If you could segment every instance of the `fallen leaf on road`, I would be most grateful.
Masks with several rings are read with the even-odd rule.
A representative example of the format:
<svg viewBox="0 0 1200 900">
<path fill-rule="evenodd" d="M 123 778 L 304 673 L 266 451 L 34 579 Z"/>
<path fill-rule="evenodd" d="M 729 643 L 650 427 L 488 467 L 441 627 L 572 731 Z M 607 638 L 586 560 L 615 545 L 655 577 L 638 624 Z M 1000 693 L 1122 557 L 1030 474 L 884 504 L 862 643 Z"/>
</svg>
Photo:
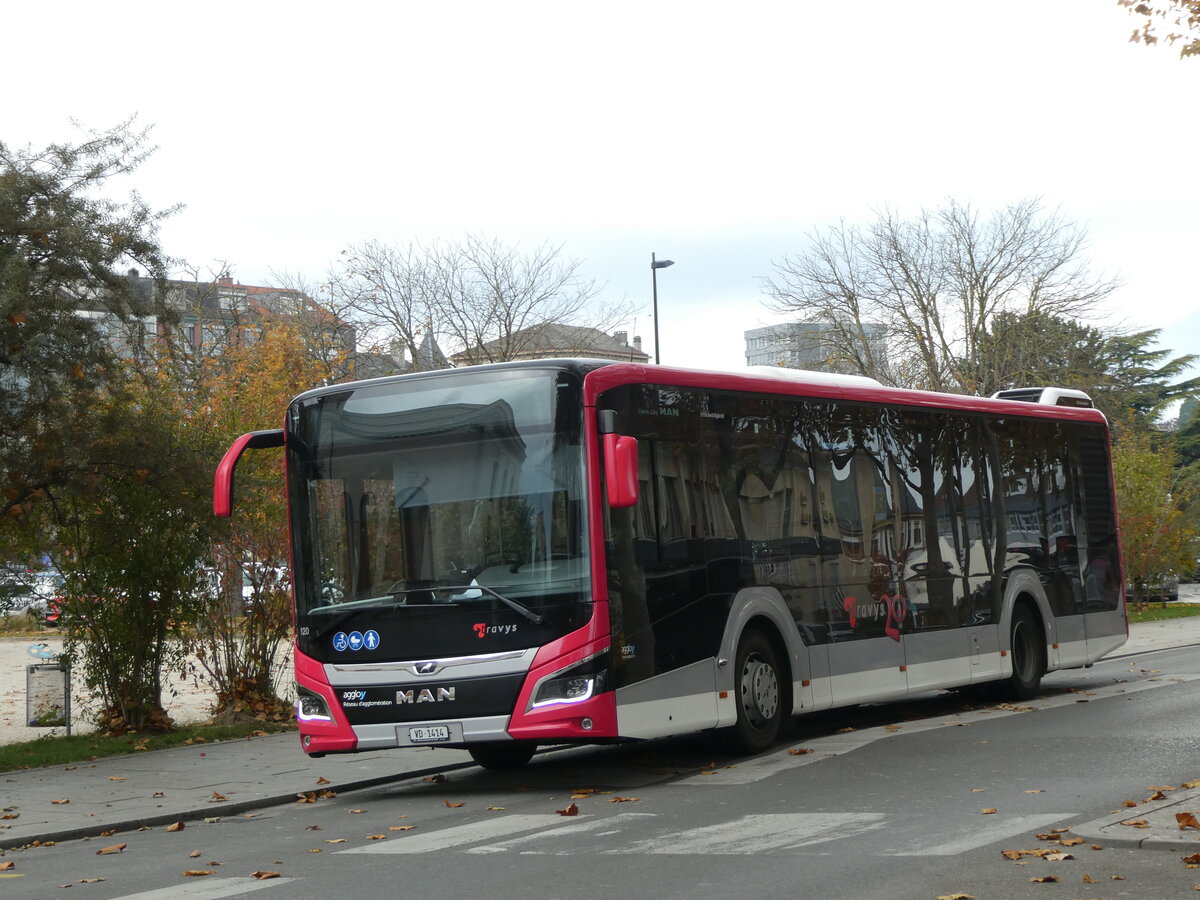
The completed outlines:
<svg viewBox="0 0 1200 900">
<path fill-rule="evenodd" d="M 638 802 L 640 798 L 634 797 L 625 797 L 617 796 L 608 799 L 610 803 Z"/>
<path fill-rule="evenodd" d="M 15 867 L 15 863 L 11 861 L 0 863 L 0 871 L 6 871 L 11 870 Z"/>
<path fill-rule="evenodd" d="M 166 793 L 162 791 L 155 791 L 151 798 L 164 798 Z"/>
<path fill-rule="evenodd" d="M 1072 838 L 1068 838 L 1061 840 L 1061 844 L 1065 846 L 1075 846 L 1084 843 L 1084 839 L 1076 837 Z"/>
<path fill-rule="evenodd" d="M 175 833 L 184 830 L 186 826 L 181 820 L 168 825 L 165 830 L 169 833 Z"/>
<path fill-rule="evenodd" d="M 1045 789 L 1032 789 L 1030 790 L 1025 790 L 1024 793 L 1029 794 L 1036 794 L 1043 793 Z"/>
<path fill-rule="evenodd" d="M 1098 883 L 1098 880 L 1091 877 L 1089 874 L 1085 873 L 1082 878 L 1082 882 L 1090 884 L 1094 884 Z"/>
<path fill-rule="evenodd" d="M 49 801 L 53 805 L 61 805 L 68 804 L 71 802 L 69 798 L 62 798 L 53 800 Z"/>
<path fill-rule="evenodd" d="M 116 833 L 115 829 L 105 831 L 101 832 L 99 836 L 102 837 L 110 837 Z"/>
<path fill-rule="evenodd" d="M 250 874 L 250 877 L 261 880 L 280 877 L 280 873 L 276 871 L 259 870 Z"/>
<path fill-rule="evenodd" d="M 897 732 L 901 730 L 902 726 L 895 724 L 890 724 L 885 726 L 885 730 L 889 732 Z"/>
<path fill-rule="evenodd" d="M 100 850 L 96 851 L 96 855 L 106 855 L 120 853 L 128 846 L 125 842 L 118 844 L 103 848 Z"/>
<path fill-rule="evenodd" d="M 105 881 L 105 879 L 101 877 L 94 877 L 92 878 L 88 878 L 80 879 L 80 883 L 88 884 L 97 883 Z M 68 887 L 71 885 L 63 885 L 63 887 Z"/>
<path fill-rule="evenodd" d="M 444 803 L 447 808 L 459 808 L 463 806 L 465 802 L 453 802 L 448 800 L 444 800 Z"/>
<path fill-rule="evenodd" d="M 346 839 L 327 839 L 323 842 L 333 844 L 337 844 L 346 842 Z"/>
<path fill-rule="evenodd" d="M 1076 857 L 1068 853 L 1064 852 L 1053 852 L 1055 853 L 1050 853 L 1043 857 L 1045 859 L 1049 861 L 1057 861 L 1072 860 Z"/>
<path fill-rule="evenodd" d="M 429 783 L 443 783 L 447 781 L 447 777 L 442 773 L 437 773 L 426 777 L 422 780 Z"/>
<path fill-rule="evenodd" d="M 389 831 L 397 831 L 402 832 L 415 829 L 418 826 L 412 825 L 405 825 L 401 826 L 389 826 Z"/>
<path fill-rule="evenodd" d="M 795 756 L 809 754 L 815 752 L 811 749 L 807 748 L 793 748 L 788 750 L 789 755 L 793 755 Z"/>
<path fill-rule="evenodd" d="M 953 893 L 955 894 L 941 895 L 937 896 L 937 900 L 975 900 L 975 896 L 964 893 Z"/>
<path fill-rule="evenodd" d="M 985 808 L 980 810 L 980 813 L 986 815 L 997 814 L 997 808 Z"/>
<path fill-rule="evenodd" d="M 347 810 L 351 814 L 362 814 L 367 811 L 364 809 L 357 808 Z"/>
<path fill-rule="evenodd" d="M 1185 857 L 1183 857 L 1181 861 L 1190 868 L 1200 866 L 1200 852 L 1197 852 Z"/>
<path fill-rule="evenodd" d="M 1059 880 L 1058 876 L 1048 875 L 1047 876 L 1035 877 L 1028 879 L 1032 883 L 1057 883 Z"/>
<path fill-rule="evenodd" d="M 310 825 L 305 828 L 306 831 L 310 831 L 323 830 L 323 827 L 319 825 Z"/>
<path fill-rule="evenodd" d="M 1179 830 L 1184 830 L 1188 828 L 1200 829 L 1200 820 L 1198 820 L 1195 813 L 1191 812 L 1183 812 L 1174 814 L 1177 822 Z"/>
<path fill-rule="evenodd" d="M 562 816 L 574 816 L 578 815 L 579 809 L 575 803 L 572 803 L 564 809 L 556 810 L 557 813 Z"/>
<path fill-rule="evenodd" d="M 211 875 L 216 873 L 212 870 L 186 870 L 181 873 L 188 877 L 198 877 Z"/>
<path fill-rule="evenodd" d="M 324 777 L 319 777 L 315 783 L 319 785 L 324 784 L 328 784 L 332 782 Z"/>
<path fill-rule="evenodd" d="M 189 858 L 197 858 L 201 855 L 202 851 L 198 850 L 194 850 L 189 854 Z"/>
<path fill-rule="evenodd" d="M 1132 808 L 1138 805 L 1136 802 L 1130 801 L 1124 801 L 1121 805 L 1125 808 Z"/>
<path fill-rule="evenodd" d="M 488 811 L 503 811 L 507 808 L 495 806 L 489 806 L 485 808 Z"/>
<path fill-rule="evenodd" d="M 224 801 L 228 798 L 216 791 L 213 791 L 212 795 L 210 798 L 209 802 L 219 802 Z"/>
<path fill-rule="evenodd" d="M 386 835 L 384 834 L 373 834 L 371 835 L 367 835 L 367 840 L 381 840 L 385 839 Z"/>
<path fill-rule="evenodd" d="M 109 776 L 110 781 L 118 782 L 127 780 L 126 776 Z"/>
<path fill-rule="evenodd" d="M 1136 819 L 1131 819 L 1120 822 L 1121 825 L 1139 828 L 1147 828 L 1151 827 L 1149 822 L 1143 818 L 1138 818 Z"/>
</svg>

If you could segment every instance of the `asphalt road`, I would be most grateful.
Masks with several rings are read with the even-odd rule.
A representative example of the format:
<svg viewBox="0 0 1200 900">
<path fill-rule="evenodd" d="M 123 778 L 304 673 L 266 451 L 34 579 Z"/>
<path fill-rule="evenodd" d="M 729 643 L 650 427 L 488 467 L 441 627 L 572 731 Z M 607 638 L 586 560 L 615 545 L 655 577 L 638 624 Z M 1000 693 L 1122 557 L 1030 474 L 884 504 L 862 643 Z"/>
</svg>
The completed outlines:
<svg viewBox="0 0 1200 900">
<path fill-rule="evenodd" d="M 498 774 L 470 768 L 448 774 L 446 781 L 413 780 L 168 831 L 164 828 L 10 852 L 4 857 L 21 876 L 0 882 L 4 898 L 42 898 L 66 884 L 92 898 L 216 898 L 249 893 L 339 897 L 566 898 L 635 897 L 724 898 L 740 896 L 899 900 L 968 895 L 978 898 L 1195 898 L 1200 870 L 1186 868 L 1182 849 L 1139 849 L 1098 838 L 1098 823 L 1158 790 L 1200 779 L 1196 718 L 1200 648 L 1139 654 L 1048 677 L 1042 709 L 964 708 L 962 698 L 950 695 L 806 717 L 777 749 L 751 760 L 725 757 L 714 743 L 703 738 L 549 753 L 517 773 Z M 1010 861 L 1002 850 L 1051 850 L 1071 858 L 1026 855 Z M 1070 845 L 1038 839 L 1055 831 L 1088 837 Z"/>
</svg>

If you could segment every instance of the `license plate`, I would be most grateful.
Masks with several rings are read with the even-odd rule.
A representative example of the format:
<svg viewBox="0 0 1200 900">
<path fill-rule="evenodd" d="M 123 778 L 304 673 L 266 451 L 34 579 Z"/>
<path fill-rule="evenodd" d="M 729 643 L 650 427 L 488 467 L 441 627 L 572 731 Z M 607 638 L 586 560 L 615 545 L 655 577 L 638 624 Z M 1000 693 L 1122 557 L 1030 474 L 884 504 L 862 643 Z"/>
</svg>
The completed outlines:
<svg viewBox="0 0 1200 900">
<path fill-rule="evenodd" d="M 443 725 L 423 726 L 412 727 L 408 729 L 409 740 L 413 743 L 431 743 L 449 741 L 451 736 L 449 726 Z"/>
</svg>

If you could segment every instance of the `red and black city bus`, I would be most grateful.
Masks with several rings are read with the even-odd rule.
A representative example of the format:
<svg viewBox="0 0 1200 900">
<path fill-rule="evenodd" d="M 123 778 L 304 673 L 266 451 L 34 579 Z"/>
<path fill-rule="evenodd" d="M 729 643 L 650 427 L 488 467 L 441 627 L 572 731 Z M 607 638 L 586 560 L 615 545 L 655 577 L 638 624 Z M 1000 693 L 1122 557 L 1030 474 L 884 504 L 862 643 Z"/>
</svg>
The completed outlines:
<svg viewBox="0 0 1200 900">
<path fill-rule="evenodd" d="M 487 767 L 521 765 L 539 744 L 639 739 L 723 728 L 744 751 L 770 747 L 785 716 L 938 689 L 995 682 L 1019 698 L 1033 695 L 1046 671 L 1089 664 L 1124 643 L 1127 635 L 1107 424 L 1081 392 L 1039 388 L 982 398 L 887 388 L 870 379 L 770 369 L 726 373 L 588 360 L 545 360 L 443 370 L 319 388 L 294 399 L 281 429 L 243 435 L 229 450 L 216 473 L 214 512 L 230 515 L 236 461 L 246 448 L 284 446 L 290 513 L 298 716 L 303 749 L 311 755 L 416 746 L 464 747 Z"/>
</svg>

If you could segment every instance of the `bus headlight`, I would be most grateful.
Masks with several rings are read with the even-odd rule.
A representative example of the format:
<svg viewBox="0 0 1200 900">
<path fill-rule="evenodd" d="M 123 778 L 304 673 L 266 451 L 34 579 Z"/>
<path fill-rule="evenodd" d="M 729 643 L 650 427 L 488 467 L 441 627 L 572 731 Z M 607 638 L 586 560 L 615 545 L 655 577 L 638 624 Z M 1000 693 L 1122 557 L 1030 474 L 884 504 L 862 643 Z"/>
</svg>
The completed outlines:
<svg viewBox="0 0 1200 900">
<path fill-rule="evenodd" d="M 325 699 L 320 694 L 297 684 L 297 720 L 302 721 L 331 721 L 332 717 Z"/>
<path fill-rule="evenodd" d="M 537 708 L 551 704 L 576 703 L 585 701 L 607 689 L 607 652 L 602 652 L 545 677 L 538 682 L 534 690 L 530 708 Z"/>
</svg>

